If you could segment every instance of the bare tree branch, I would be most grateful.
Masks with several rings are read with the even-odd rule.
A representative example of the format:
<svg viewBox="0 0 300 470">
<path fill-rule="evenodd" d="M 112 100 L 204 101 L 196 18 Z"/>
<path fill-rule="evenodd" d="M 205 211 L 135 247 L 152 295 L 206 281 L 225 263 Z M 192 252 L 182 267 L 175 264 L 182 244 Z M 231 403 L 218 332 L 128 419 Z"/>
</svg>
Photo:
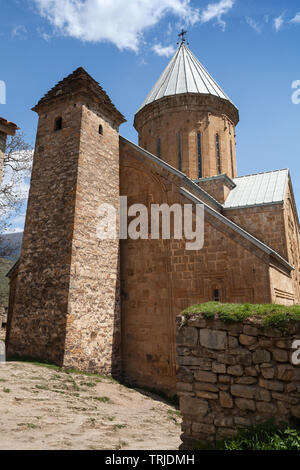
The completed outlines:
<svg viewBox="0 0 300 470">
<path fill-rule="evenodd" d="M 29 178 L 31 173 L 33 154 L 32 148 L 25 140 L 22 132 L 17 132 L 15 136 L 9 137 L 7 142 L 3 168 L 3 179 L 0 188 L 0 256 L 3 256 L 3 251 L 1 248 L 1 234 L 9 229 L 9 218 L 12 214 L 17 215 L 26 199 L 26 186 L 24 182 L 24 178 Z"/>
</svg>

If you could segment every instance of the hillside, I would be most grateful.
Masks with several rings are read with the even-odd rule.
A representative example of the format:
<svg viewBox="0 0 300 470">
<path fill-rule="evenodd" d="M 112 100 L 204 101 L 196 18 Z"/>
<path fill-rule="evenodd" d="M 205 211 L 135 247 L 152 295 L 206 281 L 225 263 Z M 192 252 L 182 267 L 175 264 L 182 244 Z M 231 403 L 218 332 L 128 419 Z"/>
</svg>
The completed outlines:
<svg viewBox="0 0 300 470">
<path fill-rule="evenodd" d="M 2 258 L 0 258 L 0 306 L 4 306 L 5 308 L 8 304 L 9 286 L 9 281 L 6 275 L 11 268 L 15 263 L 15 260 L 10 260 Z"/>
<path fill-rule="evenodd" d="M 177 450 L 180 444 L 181 420 L 179 413 L 174 407 L 157 396 L 141 390 L 129 388 L 111 379 L 95 375 L 88 375 L 26 363 L 14 362 L 0 368 L 0 450 L 135 450 Z"/>
<path fill-rule="evenodd" d="M 1 234 L 0 239 L 0 256 L 3 257 L 11 259 L 18 259 L 20 255 L 23 235 L 23 232 L 19 232 L 15 233 Z"/>
</svg>

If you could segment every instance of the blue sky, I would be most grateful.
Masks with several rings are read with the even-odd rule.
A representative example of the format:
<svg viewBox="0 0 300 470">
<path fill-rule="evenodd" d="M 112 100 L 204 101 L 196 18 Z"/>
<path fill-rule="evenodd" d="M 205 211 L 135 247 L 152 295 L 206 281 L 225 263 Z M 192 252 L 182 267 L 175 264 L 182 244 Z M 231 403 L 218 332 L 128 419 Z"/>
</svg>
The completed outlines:
<svg viewBox="0 0 300 470">
<path fill-rule="evenodd" d="M 44 93 L 79 66 L 83 66 L 109 94 L 113 102 L 129 121 L 121 127 L 120 134 L 137 143 L 137 135 L 133 127 L 134 114 L 167 64 L 178 40 L 177 35 L 183 25 L 187 27 L 190 48 L 239 108 L 241 121 L 237 128 L 237 146 L 238 170 L 240 175 L 290 167 L 297 204 L 300 208 L 300 105 L 292 103 L 292 94 L 296 92 L 294 102 L 300 101 L 299 41 L 300 37 L 300 0 L 212 0 L 0 0 L 0 42 L 1 57 L 0 80 L 5 81 L 7 89 L 6 104 L 0 104 L 0 115 L 17 123 L 30 143 L 34 144 L 38 116 L 30 110 Z M 22 216 L 13 222 L 19 230 L 22 226 Z"/>
</svg>

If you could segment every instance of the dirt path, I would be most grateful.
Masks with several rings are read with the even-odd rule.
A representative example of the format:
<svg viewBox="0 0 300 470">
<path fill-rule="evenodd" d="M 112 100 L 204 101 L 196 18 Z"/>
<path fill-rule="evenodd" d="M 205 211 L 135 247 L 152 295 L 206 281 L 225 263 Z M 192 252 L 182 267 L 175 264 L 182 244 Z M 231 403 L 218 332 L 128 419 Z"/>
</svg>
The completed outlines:
<svg viewBox="0 0 300 470">
<path fill-rule="evenodd" d="M 113 450 L 117 449 L 130 450 L 177 450 L 180 444 L 180 420 L 175 409 L 164 402 L 158 397 L 125 387 L 109 379 L 73 373 L 72 374 L 29 363 L 1 363 L 0 368 L 0 450 L 17 449 L 51 450 L 66 449 Z"/>
</svg>

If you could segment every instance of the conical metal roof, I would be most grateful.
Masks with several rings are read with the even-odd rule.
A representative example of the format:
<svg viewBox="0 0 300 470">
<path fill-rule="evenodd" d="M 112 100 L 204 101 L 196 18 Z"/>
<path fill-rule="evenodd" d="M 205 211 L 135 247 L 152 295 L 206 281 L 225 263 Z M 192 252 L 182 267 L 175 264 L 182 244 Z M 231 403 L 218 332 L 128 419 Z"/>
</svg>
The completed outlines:
<svg viewBox="0 0 300 470">
<path fill-rule="evenodd" d="M 187 93 L 200 94 L 210 94 L 229 101 L 233 104 L 230 99 L 189 49 L 184 42 L 180 46 L 164 71 L 139 109 L 140 110 L 147 105 L 164 97 Z"/>
</svg>

